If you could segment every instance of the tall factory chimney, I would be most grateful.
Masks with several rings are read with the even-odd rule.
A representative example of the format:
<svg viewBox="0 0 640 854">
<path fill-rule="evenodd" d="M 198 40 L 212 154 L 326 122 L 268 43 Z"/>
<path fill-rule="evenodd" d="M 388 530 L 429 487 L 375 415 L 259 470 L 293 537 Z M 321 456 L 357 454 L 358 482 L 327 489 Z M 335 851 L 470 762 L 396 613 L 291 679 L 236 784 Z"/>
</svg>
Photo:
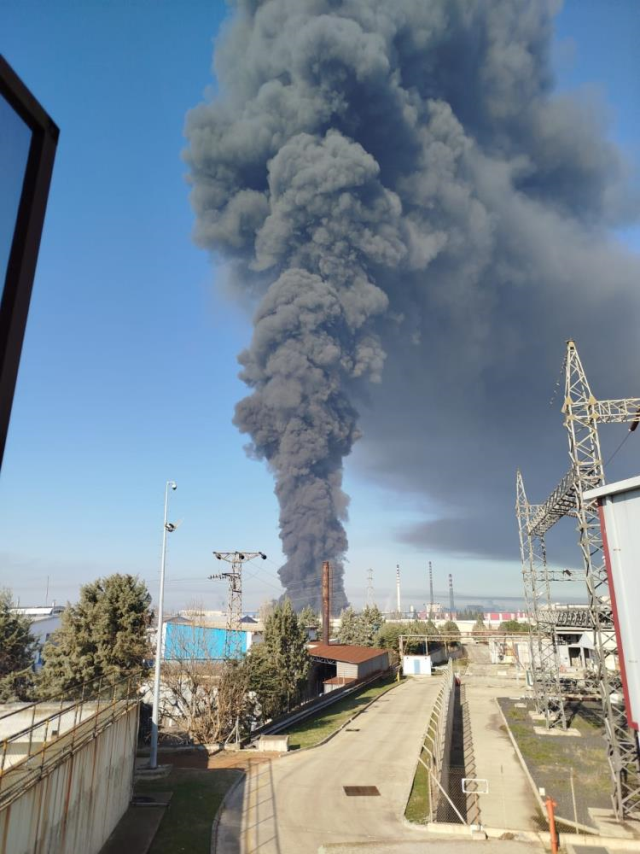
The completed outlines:
<svg viewBox="0 0 640 854">
<path fill-rule="evenodd" d="M 429 612 L 428 616 L 429 620 L 433 620 L 434 610 L 434 602 L 433 581 L 432 564 L 429 560 L 429 579 L 430 599 Z"/>
<path fill-rule="evenodd" d="M 323 643 L 329 644 L 330 634 L 331 598 L 330 571 L 330 561 L 324 561 L 322 565 L 322 621 Z"/>
<path fill-rule="evenodd" d="M 396 567 L 396 589 L 397 605 L 397 609 L 398 615 L 402 615 L 401 604 L 400 577 L 400 568 L 398 564 Z"/>
<path fill-rule="evenodd" d="M 454 618 L 455 607 L 454 600 L 453 583 L 452 578 L 452 574 L 449 574 L 448 579 L 449 577 L 449 583 L 450 615 L 450 619 L 453 620 Z"/>
</svg>

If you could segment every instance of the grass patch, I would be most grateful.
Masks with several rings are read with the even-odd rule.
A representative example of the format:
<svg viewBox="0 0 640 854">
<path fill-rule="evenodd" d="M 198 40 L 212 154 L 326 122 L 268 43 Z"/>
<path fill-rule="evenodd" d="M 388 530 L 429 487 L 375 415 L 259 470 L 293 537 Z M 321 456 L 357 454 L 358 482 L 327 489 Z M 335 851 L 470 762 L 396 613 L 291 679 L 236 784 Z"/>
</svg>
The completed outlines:
<svg viewBox="0 0 640 854">
<path fill-rule="evenodd" d="M 424 823 L 428 822 L 430 803 L 430 796 L 428 778 L 428 771 L 422 763 L 418 762 L 409 800 L 406 807 L 405 816 L 409 821 L 417 823 Z M 426 762 L 429 763 L 429 756 L 424 748 L 420 757 Z"/>
<path fill-rule="evenodd" d="M 210 770 L 198 769 L 174 768 L 168 777 L 162 779 L 136 782 L 135 794 L 147 794 L 157 791 L 173 791 L 173 797 L 164 814 L 157 833 L 150 850 L 150 854 L 209 854 L 211 841 L 211 828 L 214 817 L 225 793 L 237 778 L 237 772 L 223 769 Z"/>
<path fill-rule="evenodd" d="M 376 698 L 385 693 L 397 684 L 394 676 L 388 676 L 373 685 L 347 697 L 319 714 L 283 731 L 289 738 L 289 749 L 294 750 L 314 746 L 341 727 L 346 722 L 360 709 Z"/>
<path fill-rule="evenodd" d="M 575 819 L 570 780 L 572 770 L 575 784 L 577 820 L 582 824 L 593 826 L 589 811 L 590 807 L 609 807 L 611 786 L 606 757 L 606 746 L 602 736 L 603 729 L 599 705 L 591 701 L 569 701 L 566 706 L 567 720 L 570 728 L 580 732 L 581 738 L 568 738 L 561 735 L 535 734 L 534 729 L 535 723 L 528 714 L 528 710 L 533 708 L 533 704 L 528 702 L 528 708 L 518 708 L 509 699 L 501 698 L 499 703 L 535 784 L 544 788 L 558 803 L 557 814 L 569 821 Z"/>
</svg>

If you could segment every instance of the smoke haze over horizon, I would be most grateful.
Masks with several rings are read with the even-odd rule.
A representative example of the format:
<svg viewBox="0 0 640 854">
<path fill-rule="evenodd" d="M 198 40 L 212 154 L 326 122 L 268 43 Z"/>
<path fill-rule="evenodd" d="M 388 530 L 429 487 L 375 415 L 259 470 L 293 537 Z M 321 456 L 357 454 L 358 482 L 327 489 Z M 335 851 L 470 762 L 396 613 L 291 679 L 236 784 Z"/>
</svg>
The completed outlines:
<svg viewBox="0 0 640 854">
<path fill-rule="evenodd" d="M 596 397 L 640 395 L 637 369 L 640 259 L 612 240 L 611 230 L 637 220 L 639 203 L 630 167 L 606 136 L 606 125 L 597 103 L 554 93 L 550 52 L 557 1 L 416 0 L 240 0 L 215 49 L 219 95 L 188 113 L 187 153 L 198 244 L 226 259 L 232 286 L 256 304 L 252 342 L 239 358 L 250 393 L 236 408 L 235 423 L 251 440 L 251 453 L 267 462 L 275 478 L 285 563 L 279 572 L 282 584 L 319 606 L 319 566 L 325 558 L 333 561 L 338 581 L 336 608 L 347 604 L 342 584 L 348 500 L 342 489 L 343 464 L 362 434 L 354 462 L 366 475 L 399 491 L 414 493 L 424 508 L 424 521 L 397 533 L 404 541 L 461 555 L 515 558 L 514 475 L 520 464 L 531 500 L 542 499 L 568 467 L 558 411 L 547 406 L 561 363 L 565 338 L 575 337 Z"/>
</svg>

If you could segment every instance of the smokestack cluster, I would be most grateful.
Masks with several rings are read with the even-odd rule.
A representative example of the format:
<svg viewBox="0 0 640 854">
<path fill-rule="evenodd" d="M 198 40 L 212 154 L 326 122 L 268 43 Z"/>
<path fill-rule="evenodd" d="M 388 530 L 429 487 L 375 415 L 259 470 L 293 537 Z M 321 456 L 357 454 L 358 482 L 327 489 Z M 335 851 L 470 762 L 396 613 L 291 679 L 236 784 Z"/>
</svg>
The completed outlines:
<svg viewBox="0 0 640 854">
<path fill-rule="evenodd" d="M 364 429 L 367 436 L 360 462 L 363 472 L 393 488 L 422 496 L 442 511 L 400 533 L 405 542 L 472 555 L 515 556 L 515 547 L 504 521 L 512 516 L 512 477 L 523 448 L 537 448 L 534 489 L 545 495 L 563 467 L 543 443 L 544 405 L 556 376 L 565 337 L 575 335 L 591 364 L 615 365 L 615 386 L 627 395 L 636 377 L 639 261 L 608 241 L 607 228 L 628 222 L 639 210 L 625 187 L 628 171 L 618 151 L 606 140 L 596 109 L 568 96 L 554 96 L 550 56 L 556 0 L 237 0 L 232 20 L 216 44 L 217 95 L 188 114 L 186 128 L 196 243 L 225 257 L 229 283 L 255 306 L 253 338 L 239 358 L 249 395 L 237 405 L 234 422 L 250 439 L 250 453 L 268 463 L 280 508 L 280 534 L 286 559 L 279 577 L 297 603 L 320 607 L 321 591 L 317 568 L 327 556 L 335 573 L 335 609 L 346 605 L 343 580 L 348 500 L 342 488 L 343 464 Z M 604 343 L 601 330 L 610 328 L 617 334 Z"/>
</svg>

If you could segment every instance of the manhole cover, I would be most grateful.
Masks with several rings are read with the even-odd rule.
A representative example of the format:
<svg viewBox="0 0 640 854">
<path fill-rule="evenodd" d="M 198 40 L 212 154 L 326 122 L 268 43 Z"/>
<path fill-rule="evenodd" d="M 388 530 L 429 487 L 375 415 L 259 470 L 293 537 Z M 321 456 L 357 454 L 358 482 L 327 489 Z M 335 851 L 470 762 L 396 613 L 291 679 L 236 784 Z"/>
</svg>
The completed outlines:
<svg viewBox="0 0 640 854">
<path fill-rule="evenodd" d="M 351 797 L 360 796 L 364 797 L 375 796 L 380 796 L 379 790 L 374 786 L 343 786 L 346 795 Z"/>
</svg>

